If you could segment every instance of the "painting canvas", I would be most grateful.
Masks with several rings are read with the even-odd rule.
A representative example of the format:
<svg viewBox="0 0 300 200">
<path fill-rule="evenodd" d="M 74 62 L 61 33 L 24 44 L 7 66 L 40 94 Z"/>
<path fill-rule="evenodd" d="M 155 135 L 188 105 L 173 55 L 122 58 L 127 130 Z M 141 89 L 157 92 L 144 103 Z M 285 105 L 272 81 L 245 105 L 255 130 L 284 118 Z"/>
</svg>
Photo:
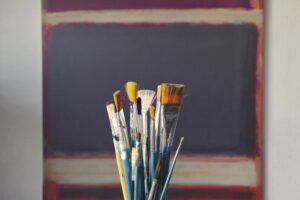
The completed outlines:
<svg viewBox="0 0 300 200">
<path fill-rule="evenodd" d="M 142 87 L 156 90 L 155 85 L 165 82 L 177 82 L 187 85 L 183 106 L 174 141 L 179 141 L 179 136 L 184 136 L 185 140 L 169 188 L 167 199 L 208 200 L 262 200 L 262 184 L 262 88 L 263 0 L 44 0 L 42 9 L 43 19 L 43 110 L 44 166 L 44 200 L 104 200 L 122 199 L 122 193 L 119 181 L 105 102 L 113 97 L 111 93 L 130 80 L 142 83 Z M 127 106 L 124 106 L 125 113 L 129 113 Z"/>
</svg>

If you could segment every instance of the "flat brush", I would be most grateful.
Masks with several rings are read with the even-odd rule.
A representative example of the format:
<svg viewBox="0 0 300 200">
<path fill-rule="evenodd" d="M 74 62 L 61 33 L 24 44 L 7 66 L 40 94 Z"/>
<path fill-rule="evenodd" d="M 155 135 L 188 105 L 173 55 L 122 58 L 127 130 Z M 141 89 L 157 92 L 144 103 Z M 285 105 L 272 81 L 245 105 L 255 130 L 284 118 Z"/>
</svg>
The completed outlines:
<svg viewBox="0 0 300 200">
<path fill-rule="evenodd" d="M 126 145 L 126 148 L 129 149 L 130 147 L 129 137 L 128 134 L 126 122 L 123 108 L 122 99 L 120 90 L 117 91 L 113 93 L 114 102 L 116 110 L 117 113 L 120 119 L 121 124 L 124 135 L 124 141 Z"/>
<path fill-rule="evenodd" d="M 128 98 L 130 102 L 130 136 L 131 140 L 130 145 L 131 143 L 131 156 L 132 178 L 132 182 L 134 179 L 134 175 L 135 175 L 134 171 L 136 150 L 135 149 L 135 141 L 136 137 L 135 135 L 137 132 L 137 95 L 138 87 L 139 87 L 138 83 L 130 81 L 125 84 L 125 88 L 127 95 Z"/>
<path fill-rule="evenodd" d="M 151 183 L 155 176 L 155 166 L 156 162 L 155 153 L 155 144 L 156 146 L 155 139 L 155 126 L 154 122 L 155 112 L 155 108 L 152 106 L 151 105 L 149 109 L 150 117 L 150 163 L 149 172 L 151 180 L 150 181 Z"/>
<path fill-rule="evenodd" d="M 161 150 L 162 154 L 161 155 L 163 158 L 163 169 L 162 184 L 164 184 L 166 179 L 166 174 L 169 172 L 170 153 L 177 124 L 180 108 L 181 103 L 184 89 L 184 85 L 178 84 L 162 84 L 162 89 L 161 90 L 162 94 L 161 103 L 162 103 L 161 112 L 162 117 L 161 122 L 162 131 L 161 146 Z"/>
<path fill-rule="evenodd" d="M 130 132 L 131 140 L 132 144 L 130 145 L 135 146 L 133 145 L 135 138 L 135 133 L 134 129 L 136 129 L 137 123 L 136 125 L 137 109 L 137 103 L 136 105 L 137 97 L 137 92 L 139 87 L 138 83 L 130 81 L 125 84 L 125 88 L 127 95 L 128 98 L 130 102 Z"/>
<path fill-rule="evenodd" d="M 172 176 L 175 166 L 178 154 L 180 150 L 182 143 L 184 139 L 184 137 L 181 137 L 180 142 L 178 146 L 175 154 L 173 160 L 172 164 L 167 176 L 164 186 L 161 193 L 160 200 L 163 200 L 165 198 L 168 186 Z"/>
<path fill-rule="evenodd" d="M 180 110 L 180 107 L 183 95 L 184 88 L 185 86 L 181 84 L 162 84 L 162 111 L 163 119 L 162 128 L 166 130 L 166 132 L 168 135 L 168 146 L 172 146 L 173 139 L 177 124 L 179 114 Z"/>
<path fill-rule="evenodd" d="M 144 175 L 144 179 L 145 195 L 147 199 L 149 192 L 149 188 L 148 183 L 149 185 L 148 166 L 149 166 L 148 161 L 147 140 L 148 142 L 148 126 L 147 121 L 148 123 L 147 117 L 147 113 L 151 105 L 155 98 L 155 91 L 149 90 L 138 90 L 138 97 L 141 98 L 142 114 L 142 120 L 143 124 L 142 135 L 141 139 L 143 156 Z"/>
<path fill-rule="evenodd" d="M 158 183 L 160 178 L 161 170 L 161 160 L 158 160 L 155 171 L 155 175 L 152 181 L 152 183 L 150 191 L 148 198 L 148 200 L 153 200 L 155 199 L 158 188 Z"/>
<path fill-rule="evenodd" d="M 112 102 L 107 102 L 106 105 L 106 107 L 110 123 L 113 140 L 114 147 L 116 159 L 118 171 L 120 179 L 122 191 L 124 199 L 125 200 L 127 200 L 127 195 L 126 190 L 125 181 L 122 168 L 120 153 L 119 148 L 119 137 L 116 132 L 115 129 L 113 121 L 116 116 L 114 103 Z"/>
<path fill-rule="evenodd" d="M 120 91 L 117 91 L 113 93 L 114 102 L 116 110 L 116 114 L 120 132 L 120 142 L 119 144 L 121 152 L 121 157 L 123 170 L 125 181 L 126 191 L 128 200 L 129 199 L 131 199 L 131 172 L 130 157 L 131 159 L 130 150 L 130 146 L 128 136 L 127 128 L 123 109 L 122 104 L 122 100 Z"/>
</svg>

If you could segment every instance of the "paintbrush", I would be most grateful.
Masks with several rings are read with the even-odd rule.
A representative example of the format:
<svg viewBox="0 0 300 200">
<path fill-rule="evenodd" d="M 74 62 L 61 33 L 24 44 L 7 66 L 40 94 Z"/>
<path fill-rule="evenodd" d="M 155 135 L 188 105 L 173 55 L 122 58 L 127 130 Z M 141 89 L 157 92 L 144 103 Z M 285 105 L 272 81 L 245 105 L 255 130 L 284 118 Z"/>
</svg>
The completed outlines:
<svg viewBox="0 0 300 200">
<path fill-rule="evenodd" d="M 126 191 L 124 175 L 123 174 L 121 160 L 119 148 L 119 137 L 116 132 L 115 129 L 118 129 L 115 127 L 115 123 L 113 123 L 114 118 L 116 118 L 116 115 L 114 103 L 112 101 L 106 103 L 106 107 L 110 123 L 113 140 L 114 147 L 116 159 L 118 171 L 120 179 L 121 185 L 122 190 L 124 199 L 127 200 L 127 195 Z"/>
<path fill-rule="evenodd" d="M 134 133 L 137 125 L 136 123 L 137 109 L 137 103 L 136 105 L 138 87 L 139 87 L 138 83 L 130 81 L 125 84 L 125 88 L 128 98 L 130 102 L 130 132 L 131 140 L 132 144 L 130 144 L 134 147 L 135 145 L 133 144 L 136 137 L 135 137 Z"/>
<path fill-rule="evenodd" d="M 116 111 L 119 116 L 120 120 L 124 135 L 125 142 L 126 144 L 126 148 L 130 149 L 129 137 L 128 134 L 126 122 L 123 108 L 122 99 L 120 90 L 119 90 L 115 92 L 114 91 L 113 95 Z"/>
<path fill-rule="evenodd" d="M 142 115 L 141 111 L 142 107 L 141 102 L 141 98 L 137 98 L 137 114 L 138 112 L 137 119 L 137 129 L 135 145 L 136 152 L 135 157 L 135 167 L 134 172 L 135 170 L 134 181 L 134 200 L 141 200 L 142 196 L 142 176 L 141 178 L 142 172 L 142 141 L 141 143 L 142 137 L 141 133 L 142 131 Z"/>
<path fill-rule="evenodd" d="M 135 170 L 134 191 L 134 200 L 141 200 L 141 186 L 142 188 L 141 181 L 141 175 L 140 177 L 141 172 L 142 154 L 141 145 L 140 141 L 141 135 L 142 134 L 138 133 L 134 135 L 136 135 L 135 145 L 136 143 L 136 153 L 135 160 L 136 158 L 135 165 Z"/>
<path fill-rule="evenodd" d="M 156 140 L 155 153 L 157 159 L 158 155 L 158 154 L 160 150 L 160 142 L 161 126 L 161 85 L 158 85 L 157 88 L 157 99 L 156 104 L 155 121 L 155 136 Z"/>
<path fill-rule="evenodd" d="M 120 140 L 119 145 L 121 153 L 121 157 L 123 170 L 125 181 L 126 191 L 128 200 L 129 199 L 131 199 L 131 172 L 130 157 L 131 159 L 130 152 L 130 146 L 128 136 L 126 123 L 123 109 L 122 104 L 122 100 L 120 91 L 113 92 L 113 96 L 116 110 L 116 114 L 119 127 L 120 135 L 119 135 Z"/>
<path fill-rule="evenodd" d="M 130 81 L 125 84 L 125 91 L 126 89 L 127 96 L 130 102 L 130 129 L 131 147 L 131 154 L 132 178 L 132 182 L 134 179 L 134 175 L 135 175 L 134 171 L 136 150 L 135 149 L 135 140 L 136 136 L 135 135 L 137 131 L 137 102 L 136 104 L 137 99 L 137 95 L 138 87 L 139 87 L 138 83 Z"/>
<path fill-rule="evenodd" d="M 161 193 L 160 200 L 163 200 L 165 198 L 168 186 L 172 176 L 175 166 L 178 154 L 180 150 L 182 143 L 184 139 L 184 137 L 181 137 L 180 142 L 178 146 L 175 154 L 173 160 L 171 167 L 169 171 Z"/>
<path fill-rule="evenodd" d="M 155 171 L 155 175 L 152 181 L 152 183 L 150 191 L 148 198 L 148 200 L 153 200 L 155 199 L 159 183 L 158 185 L 158 183 L 160 178 L 161 170 L 161 160 L 159 159 L 156 166 Z"/>
<path fill-rule="evenodd" d="M 150 181 L 151 183 L 155 176 L 155 162 L 156 164 L 155 155 L 155 144 L 156 146 L 155 139 L 155 123 L 154 125 L 155 110 L 154 106 L 150 106 L 149 110 L 150 118 L 150 163 L 149 172 L 151 180 Z"/>
<path fill-rule="evenodd" d="M 166 174 L 167 174 L 169 169 L 170 153 L 171 148 L 177 124 L 180 108 L 181 103 L 184 89 L 185 86 L 180 84 L 162 84 L 161 89 L 161 105 L 162 103 L 161 110 L 161 125 L 162 129 L 161 148 L 161 154 L 163 161 L 162 186 L 165 182 L 166 178 Z"/>
<path fill-rule="evenodd" d="M 149 192 L 149 186 L 148 165 L 149 167 L 148 160 L 148 153 L 147 148 L 148 148 L 147 144 L 148 138 L 148 126 L 147 113 L 151 105 L 155 98 L 155 91 L 149 90 L 138 90 L 138 97 L 141 98 L 142 112 L 142 119 L 143 125 L 141 141 L 142 145 L 143 159 L 144 175 L 144 179 L 145 195 L 147 199 Z"/>
</svg>

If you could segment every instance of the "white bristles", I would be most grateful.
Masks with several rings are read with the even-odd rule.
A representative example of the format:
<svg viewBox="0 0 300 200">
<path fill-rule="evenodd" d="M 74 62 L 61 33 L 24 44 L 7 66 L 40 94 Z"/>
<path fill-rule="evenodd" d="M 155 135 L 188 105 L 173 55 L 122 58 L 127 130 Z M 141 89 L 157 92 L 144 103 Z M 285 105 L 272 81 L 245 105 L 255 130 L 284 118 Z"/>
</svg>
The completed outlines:
<svg viewBox="0 0 300 200">
<path fill-rule="evenodd" d="M 142 104 L 142 113 L 147 113 L 148 110 L 151 105 L 155 99 L 156 95 L 156 92 L 152 90 L 138 90 L 138 97 L 140 97 L 142 101 L 141 100 Z"/>
</svg>

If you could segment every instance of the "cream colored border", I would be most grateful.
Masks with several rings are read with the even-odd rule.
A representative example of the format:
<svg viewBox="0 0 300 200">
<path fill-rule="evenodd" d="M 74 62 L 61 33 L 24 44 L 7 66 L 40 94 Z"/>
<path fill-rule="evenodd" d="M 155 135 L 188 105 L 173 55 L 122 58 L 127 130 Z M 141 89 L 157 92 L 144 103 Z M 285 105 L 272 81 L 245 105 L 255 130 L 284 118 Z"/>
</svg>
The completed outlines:
<svg viewBox="0 0 300 200">
<path fill-rule="evenodd" d="M 255 160 L 250 159 L 248 160 L 241 160 L 225 161 L 227 160 L 216 161 L 202 160 L 198 161 L 190 160 L 178 160 L 173 176 L 172 183 L 184 185 L 190 185 L 221 186 L 246 186 L 253 187 L 257 186 L 258 175 L 256 165 L 257 164 Z M 116 162 L 113 158 L 105 158 L 98 159 L 94 158 L 84 159 L 80 158 L 76 159 L 70 158 L 67 159 L 53 158 L 44 160 L 45 173 L 45 177 L 54 181 L 60 184 L 88 185 L 115 184 L 119 184 Z"/>
<path fill-rule="evenodd" d="M 184 10 L 168 9 L 144 9 L 134 10 L 131 9 L 127 10 L 115 10 L 93 11 L 72 11 L 64 12 L 48 13 L 44 13 L 43 19 L 46 24 L 57 25 L 63 23 L 82 23 L 86 22 L 91 23 L 187 23 L 206 23 L 210 24 L 231 23 L 253 23 L 257 24 L 262 23 L 263 17 L 262 10 L 254 10 L 232 9 L 188 9 Z"/>
</svg>

